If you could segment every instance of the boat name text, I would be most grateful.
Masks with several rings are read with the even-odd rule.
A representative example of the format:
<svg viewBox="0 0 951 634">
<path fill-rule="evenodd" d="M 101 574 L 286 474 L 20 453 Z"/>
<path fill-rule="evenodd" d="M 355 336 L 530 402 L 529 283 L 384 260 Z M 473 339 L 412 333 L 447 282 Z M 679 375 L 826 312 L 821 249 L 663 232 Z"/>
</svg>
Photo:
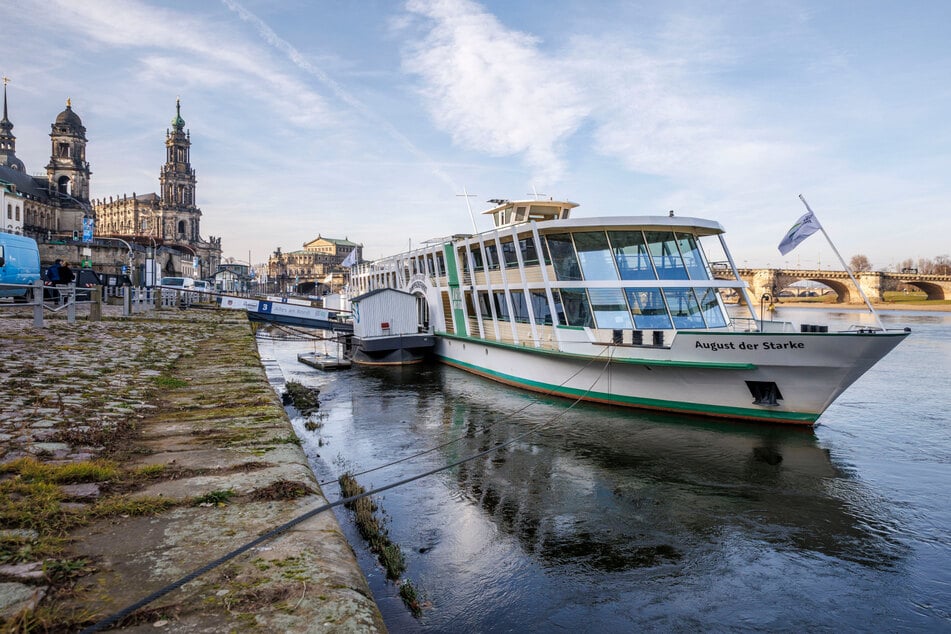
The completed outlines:
<svg viewBox="0 0 951 634">
<path fill-rule="evenodd" d="M 805 349 L 805 342 L 799 342 L 790 341 L 782 342 L 774 342 L 768 341 L 756 343 L 750 342 L 711 342 L 698 340 L 695 344 L 695 348 L 700 349 L 707 349 L 712 351 L 725 350 L 781 350 L 785 349 L 789 350 L 794 349 L 800 350 Z"/>
</svg>

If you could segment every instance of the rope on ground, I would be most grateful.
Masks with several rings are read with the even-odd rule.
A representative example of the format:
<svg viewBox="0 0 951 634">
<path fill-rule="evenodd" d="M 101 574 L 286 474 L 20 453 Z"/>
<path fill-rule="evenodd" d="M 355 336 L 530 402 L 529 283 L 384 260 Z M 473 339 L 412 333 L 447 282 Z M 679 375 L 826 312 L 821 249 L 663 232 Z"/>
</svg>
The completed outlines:
<svg viewBox="0 0 951 634">
<path fill-rule="evenodd" d="M 275 528 L 247 543 L 206 564 L 136 602 L 82 630 L 80 634 L 90 634 L 97 632 L 130 616 L 137 610 L 175 590 L 219 566 L 263 543 L 282 534 L 297 525 L 319 514 L 338 506 L 347 504 L 454 468 L 465 463 L 485 456 L 514 443 L 552 424 L 581 402 L 600 380 L 610 364 L 613 350 L 598 375 L 585 392 L 576 399 L 563 411 L 551 419 L 533 426 L 526 431 L 492 447 L 449 464 L 384 485 L 363 493 L 334 501 L 317 507 Z"/>
</svg>

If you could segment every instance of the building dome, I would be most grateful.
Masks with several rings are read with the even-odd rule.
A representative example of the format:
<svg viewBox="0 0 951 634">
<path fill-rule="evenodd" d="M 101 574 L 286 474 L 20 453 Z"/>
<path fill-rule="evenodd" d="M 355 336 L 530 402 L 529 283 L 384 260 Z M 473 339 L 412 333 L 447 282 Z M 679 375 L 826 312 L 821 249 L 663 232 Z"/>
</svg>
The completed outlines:
<svg viewBox="0 0 951 634">
<path fill-rule="evenodd" d="M 67 100 L 66 109 L 57 116 L 55 121 L 56 125 L 64 125 L 79 128 L 83 127 L 80 117 L 72 111 L 70 100 Z"/>
<path fill-rule="evenodd" d="M 171 123 L 173 127 L 177 130 L 181 130 L 185 127 L 185 122 L 180 113 L 180 99 L 176 99 L 176 116 L 172 119 Z"/>
</svg>

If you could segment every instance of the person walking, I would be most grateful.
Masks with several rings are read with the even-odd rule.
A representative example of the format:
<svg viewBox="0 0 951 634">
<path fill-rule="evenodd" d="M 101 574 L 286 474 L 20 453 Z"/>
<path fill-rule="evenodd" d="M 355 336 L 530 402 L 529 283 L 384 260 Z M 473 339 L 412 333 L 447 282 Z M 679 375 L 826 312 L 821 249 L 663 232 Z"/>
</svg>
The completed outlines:
<svg viewBox="0 0 951 634">
<path fill-rule="evenodd" d="M 59 269 L 59 276 L 61 285 L 69 285 L 74 281 L 75 277 L 67 262 L 63 261 Z"/>
<path fill-rule="evenodd" d="M 52 287 L 47 293 L 48 299 L 58 302 L 60 298 L 60 292 L 55 287 L 59 285 L 60 281 L 60 274 L 62 261 L 60 259 L 56 259 L 53 264 L 49 266 L 45 274 L 45 279 L 46 285 Z"/>
</svg>

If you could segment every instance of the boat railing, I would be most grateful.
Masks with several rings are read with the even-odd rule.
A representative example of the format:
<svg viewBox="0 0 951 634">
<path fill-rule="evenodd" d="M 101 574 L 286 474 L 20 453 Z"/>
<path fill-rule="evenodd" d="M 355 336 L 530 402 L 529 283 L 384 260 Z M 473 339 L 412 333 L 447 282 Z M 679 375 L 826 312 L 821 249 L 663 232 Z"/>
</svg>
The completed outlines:
<svg viewBox="0 0 951 634">
<path fill-rule="evenodd" d="M 744 332 L 765 332 L 769 333 L 786 332 L 796 332 L 793 322 L 783 321 L 754 319 L 746 317 L 732 317 L 730 326 L 733 331 Z"/>
</svg>

